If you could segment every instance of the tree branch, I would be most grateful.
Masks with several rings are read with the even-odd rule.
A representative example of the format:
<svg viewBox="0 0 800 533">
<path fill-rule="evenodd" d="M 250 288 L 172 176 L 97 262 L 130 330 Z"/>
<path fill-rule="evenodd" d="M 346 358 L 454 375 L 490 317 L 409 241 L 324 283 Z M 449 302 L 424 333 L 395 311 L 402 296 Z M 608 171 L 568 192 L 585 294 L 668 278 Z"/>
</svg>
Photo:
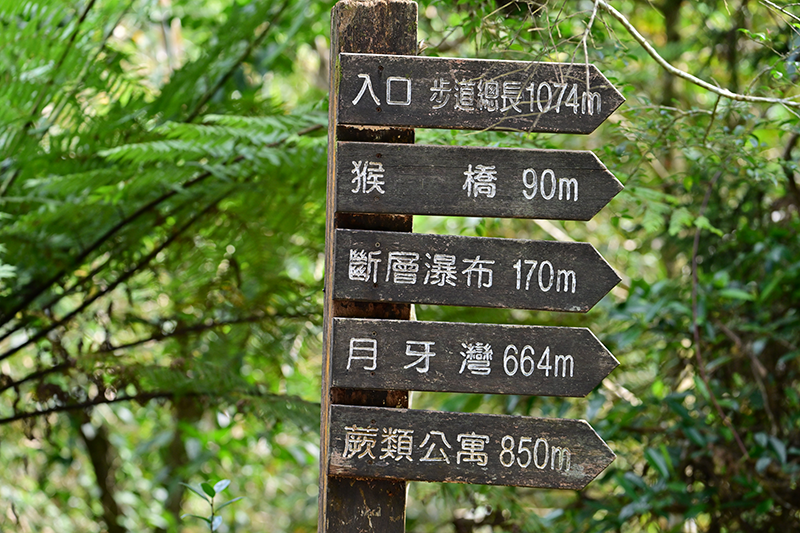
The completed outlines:
<svg viewBox="0 0 800 533">
<path fill-rule="evenodd" d="M 192 111 L 184 121 L 188 123 L 193 121 L 199 114 L 205 105 L 233 74 L 238 67 L 266 37 L 277 19 L 281 15 L 288 5 L 288 1 L 284 1 L 273 18 L 268 22 L 262 32 L 252 41 L 248 45 L 231 66 L 201 98 Z"/>
<path fill-rule="evenodd" d="M 795 205 L 800 211 L 800 191 L 794 177 L 794 173 L 788 164 L 792 161 L 792 151 L 800 138 L 800 133 L 795 132 L 791 135 L 782 155 L 784 162 L 782 166 L 785 176 L 786 176 L 788 188 L 792 195 L 794 200 Z"/>
<path fill-rule="evenodd" d="M 754 103 L 778 104 L 791 108 L 800 109 L 800 102 L 793 98 L 778 98 L 753 96 L 736 93 L 707 82 L 673 66 L 664 59 L 653 47 L 644 36 L 642 36 L 626 17 L 603 0 L 597 0 L 597 4 L 622 24 L 628 32 L 662 68 L 674 76 L 684 79 L 700 87 L 719 95 L 733 100 Z"/>
<path fill-rule="evenodd" d="M 748 457 L 748 453 L 741 438 L 728 417 L 723 412 L 710 386 L 701 349 L 700 331 L 698 317 L 698 298 L 697 291 L 699 282 L 698 277 L 698 264 L 697 260 L 701 228 L 697 227 L 694 237 L 692 252 L 692 271 L 691 286 L 692 308 L 692 325 L 696 360 L 699 373 L 715 409 L 725 425 L 732 433 L 744 458 Z M 704 216 L 712 191 L 727 165 L 727 161 L 709 183 L 699 212 L 698 217 Z"/>
<path fill-rule="evenodd" d="M 22 139 L 25 131 L 33 125 L 42 103 L 49 89 L 55 82 L 56 75 L 62 66 L 73 46 L 82 24 L 97 0 L 89 0 L 84 10 L 80 16 L 78 22 L 65 47 L 63 52 L 52 71 L 52 75 L 48 79 L 44 86 L 40 88 L 38 96 L 29 118 L 24 125 L 22 129 L 18 134 L 17 139 Z M 19 174 L 19 169 L 16 169 L 0 188 L 0 197 L 3 197 L 13 184 Z M 14 144 L 14 148 L 9 151 L 10 154 L 15 154 L 21 140 L 17 140 Z"/>
<path fill-rule="evenodd" d="M 97 486 L 100 492 L 99 499 L 103 510 L 102 515 L 108 533 L 128 533 L 127 529 L 118 522 L 118 518 L 124 515 L 115 497 L 117 493 L 116 474 L 116 464 L 118 460 L 118 455 L 113 445 L 110 441 L 108 427 L 104 424 L 95 425 L 92 432 L 85 430 L 86 425 L 92 425 L 89 413 L 71 413 L 71 415 L 91 463 L 95 474 Z"/>
<path fill-rule="evenodd" d="M 176 329 L 169 333 L 164 333 L 160 332 L 148 337 L 127 343 L 114 346 L 107 346 L 93 352 L 85 354 L 85 357 L 89 357 L 131 348 L 152 342 L 164 340 L 169 338 L 185 336 L 194 333 L 198 333 L 223 326 L 258 322 L 271 317 L 262 313 L 236 319 L 197 324 Z"/>
<path fill-rule="evenodd" d="M 121 395 L 108 399 L 104 395 L 100 395 L 90 400 L 73 404 L 60 405 L 41 410 L 18 413 L 10 417 L 0 419 L 0 426 L 51 414 L 85 409 L 101 405 L 108 405 L 122 402 L 133 401 L 141 404 L 152 400 L 163 399 L 171 400 L 179 398 L 191 398 L 206 397 L 217 398 L 229 395 L 239 395 L 253 397 L 271 397 L 305 404 L 319 408 L 319 404 L 293 396 L 264 393 L 256 389 L 234 390 L 222 395 L 217 391 L 194 391 L 184 392 L 162 391 L 145 392 L 133 395 Z"/>
<path fill-rule="evenodd" d="M 103 354 L 124 350 L 152 342 L 155 342 L 171 338 L 184 336 L 230 325 L 252 323 L 272 318 L 293 319 L 307 319 L 309 314 L 297 315 L 273 315 L 257 314 L 236 319 L 197 324 L 177 329 L 170 333 L 158 333 L 146 338 L 114 346 L 107 346 L 93 352 L 82 354 L 83 359 Z M 0 388 L 0 395 L 10 388 L 16 388 L 27 382 L 40 379 L 50 374 L 76 367 L 76 360 L 71 358 L 64 362 L 32 373 L 16 381 L 5 381 Z"/>
<path fill-rule="evenodd" d="M 96 251 L 112 237 L 122 229 L 170 198 L 202 182 L 213 175 L 208 171 L 200 174 L 184 183 L 179 188 L 173 188 L 142 206 L 131 214 L 116 223 L 85 249 L 71 262 L 69 266 L 63 268 L 38 286 L 33 286 L 34 281 L 22 291 L 26 293 L 21 301 L 9 311 L 3 313 L 0 317 L 0 323 L 4 323 L 10 320 L 19 312 L 24 309 L 66 274 L 70 270 L 77 267 L 90 255 Z M 267 145 L 266 148 L 272 148 L 282 145 L 290 138 L 294 136 L 304 136 L 324 128 L 322 124 L 314 124 Z M 4 333 L 0 338 L 0 342 L 20 328 L 18 327 Z M 230 164 L 238 163 L 245 158 L 242 154 L 232 160 Z"/>
<path fill-rule="evenodd" d="M 75 359 L 69 359 L 67 361 L 54 366 L 31 373 L 17 381 L 7 382 L 0 388 L 0 394 L 11 388 L 15 388 L 29 381 L 39 379 L 56 372 L 67 370 L 75 366 Z"/>
<path fill-rule="evenodd" d="M 64 97 L 61 104 L 57 106 L 55 110 L 49 118 L 49 124 L 40 135 L 40 138 L 47 132 L 58 119 L 69 101 L 76 94 L 83 88 L 86 77 L 92 66 L 103 51 L 104 51 L 109 39 L 113 34 L 114 29 L 118 26 L 131 9 L 134 1 L 130 0 L 127 5 L 121 12 L 115 23 L 109 26 L 109 29 L 103 37 L 97 50 L 91 60 L 87 62 L 85 67 L 78 78 L 69 94 Z"/>
<path fill-rule="evenodd" d="M 761 3 L 766 5 L 778 11 L 779 11 L 793 19 L 797 22 L 800 22 L 800 17 L 788 11 L 784 8 L 768 0 L 761 0 Z"/>
<path fill-rule="evenodd" d="M 159 253 L 173 242 L 187 229 L 195 222 L 213 208 L 228 194 L 226 193 L 199 212 L 149 253 L 145 257 L 115 280 L 107 287 L 83 301 L 78 307 L 61 319 L 40 330 L 21 344 L 8 350 L 0 356 L 0 361 L 4 360 L 25 347 L 40 340 L 52 331 L 68 322 L 99 298 L 113 291 L 118 286 L 132 276 L 156 257 Z"/>
<path fill-rule="evenodd" d="M 770 421 L 772 435 L 779 435 L 779 426 L 770 405 L 770 399 L 763 378 L 767 376 L 767 370 L 757 357 L 752 350 L 746 348 L 741 338 L 732 330 L 723 323 L 718 321 L 716 324 L 720 329 L 736 346 L 740 353 L 746 354 L 750 360 L 752 373 L 760 391 L 765 410 Z"/>
</svg>

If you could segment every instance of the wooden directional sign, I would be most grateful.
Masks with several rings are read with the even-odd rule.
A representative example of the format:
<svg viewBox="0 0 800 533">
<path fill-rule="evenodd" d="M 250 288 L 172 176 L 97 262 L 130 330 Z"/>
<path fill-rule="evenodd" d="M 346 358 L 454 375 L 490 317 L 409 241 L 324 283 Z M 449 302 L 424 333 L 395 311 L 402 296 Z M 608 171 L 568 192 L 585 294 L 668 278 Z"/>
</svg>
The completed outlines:
<svg viewBox="0 0 800 533">
<path fill-rule="evenodd" d="M 541 418 L 336 405 L 332 405 L 330 419 L 330 475 L 361 477 L 373 477 L 427 481 L 468 483 L 580 490 L 606 468 L 616 457 L 588 423 L 582 420 Z"/>
<path fill-rule="evenodd" d="M 621 280 L 616 273 L 590 244 L 418 234 L 337 229 L 335 234 L 333 298 L 341 300 L 401 302 L 582 312 L 588 311 Z"/>
<path fill-rule="evenodd" d="M 334 318 L 332 353 L 332 386 L 341 388 L 385 390 L 409 390 L 550 396 L 583 397 L 593 390 L 619 363 L 588 328 L 526 326 Z"/>
<path fill-rule="evenodd" d="M 352 212 L 573 220 L 589 220 L 607 204 L 624 187 L 592 152 L 446 146 L 409 145 L 379 143 L 339 142 L 337 146 L 336 169 L 337 179 L 336 212 Z"/>
<path fill-rule="evenodd" d="M 563 133 L 591 133 L 620 106 L 625 99 L 594 66 L 589 64 L 550 63 L 342 53 L 339 57 L 339 66 L 336 79 L 339 101 L 337 121 L 342 124 L 467 129 L 491 129 Z"/>
</svg>

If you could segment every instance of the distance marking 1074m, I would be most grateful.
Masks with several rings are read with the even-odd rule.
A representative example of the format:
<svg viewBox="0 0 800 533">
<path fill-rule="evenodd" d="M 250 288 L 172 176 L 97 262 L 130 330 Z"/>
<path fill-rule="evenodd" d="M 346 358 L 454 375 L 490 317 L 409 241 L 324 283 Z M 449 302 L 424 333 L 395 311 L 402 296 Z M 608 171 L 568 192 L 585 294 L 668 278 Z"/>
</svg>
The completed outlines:
<svg viewBox="0 0 800 533">
<path fill-rule="evenodd" d="M 413 56 L 342 53 L 338 58 L 335 83 L 339 95 L 338 119 L 341 124 L 470 129 L 489 129 L 567 133 L 591 133 L 626 100 L 592 64 L 578 64 L 424 57 Z"/>
</svg>

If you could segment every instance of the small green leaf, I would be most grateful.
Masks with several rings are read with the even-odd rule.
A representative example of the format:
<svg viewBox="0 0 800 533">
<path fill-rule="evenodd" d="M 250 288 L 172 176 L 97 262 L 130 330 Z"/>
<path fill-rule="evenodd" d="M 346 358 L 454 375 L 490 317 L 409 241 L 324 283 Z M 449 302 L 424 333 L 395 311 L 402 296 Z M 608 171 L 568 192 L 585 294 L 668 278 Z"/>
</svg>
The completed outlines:
<svg viewBox="0 0 800 533">
<path fill-rule="evenodd" d="M 756 512 L 763 515 L 771 510 L 774 505 L 773 499 L 767 499 L 759 504 L 756 508 Z"/>
<path fill-rule="evenodd" d="M 692 217 L 691 213 L 685 208 L 679 208 L 674 210 L 670 217 L 669 232 L 671 236 L 677 235 L 680 231 L 682 229 L 691 225 Z"/>
<path fill-rule="evenodd" d="M 794 350 L 784 355 L 778 360 L 778 364 L 784 364 L 789 361 L 800 356 L 800 350 Z"/>
<path fill-rule="evenodd" d="M 708 218 L 704 216 L 696 217 L 694 224 L 697 228 L 701 229 L 705 229 L 721 237 L 725 234 L 719 229 L 713 226 L 710 222 Z"/>
<path fill-rule="evenodd" d="M 211 531 L 216 531 L 222 523 L 222 517 L 220 516 L 215 516 L 211 522 Z"/>
<path fill-rule="evenodd" d="M 197 489 L 188 484 L 181 482 L 179 483 L 184 486 L 202 498 L 206 501 L 209 501 L 205 494 L 204 494 Z"/>
<path fill-rule="evenodd" d="M 782 464 L 786 465 L 787 457 L 787 453 L 785 444 L 779 439 L 771 435 L 769 438 L 770 443 L 778 456 Z"/>
<path fill-rule="evenodd" d="M 204 482 L 200 484 L 202 489 L 209 497 L 213 498 L 216 494 L 215 490 L 214 489 L 209 483 L 205 482 Z"/>
<path fill-rule="evenodd" d="M 765 456 L 760 458 L 759 458 L 757 462 L 756 463 L 756 470 L 758 473 L 762 473 L 767 467 L 771 462 L 772 458 Z"/>
<path fill-rule="evenodd" d="M 206 522 L 207 523 L 211 524 L 211 520 L 208 518 L 192 514 L 185 514 L 181 515 L 181 519 L 183 519 L 187 517 L 190 517 L 200 519 Z"/>
<path fill-rule="evenodd" d="M 699 446 L 706 446 L 706 440 L 700 432 L 696 428 L 692 427 L 685 427 L 684 430 L 684 434 L 695 444 Z"/>
<path fill-rule="evenodd" d="M 217 508 L 217 512 L 230 504 L 231 504 L 244 498 L 242 497 L 238 497 L 224 503 Z"/>
<path fill-rule="evenodd" d="M 230 484 L 230 480 L 224 479 L 219 481 L 215 484 L 213 488 L 215 492 L 215 493 L 219 493 L 225 490 Z"/>
<path fill-rule="evenodd" d="M 744 300 L 751 301 L 755 300 L 755 297 L 749 293 L 741 289 L 733 288 L 725 288 L 719 292 L 720 296 L 726 298 Z"/>
<path fill-rule="evenodd" d="M 0 264 L 0 279 L 5 279 L 12 278 L 16 276 L 16 267 L 11 265 L 5 264 Z"/>
<path fill-rule="evenodd" d="M 645 457 L 648 463 L 658 471 L 663 478 L 669 478 L 669 471 L 667 461 L 660 451 L 652 448 L 645 450 Z"/>
<path fill-rule="evenodd" d="M 702 380 L 700 376 L 694 376 L 693 381 L 694 379 L 695 387 L 696 391 L 700 393 L 700 394 L 706 401 L 710 400 L 709 392 L 705 384 Z"/>
</svg>

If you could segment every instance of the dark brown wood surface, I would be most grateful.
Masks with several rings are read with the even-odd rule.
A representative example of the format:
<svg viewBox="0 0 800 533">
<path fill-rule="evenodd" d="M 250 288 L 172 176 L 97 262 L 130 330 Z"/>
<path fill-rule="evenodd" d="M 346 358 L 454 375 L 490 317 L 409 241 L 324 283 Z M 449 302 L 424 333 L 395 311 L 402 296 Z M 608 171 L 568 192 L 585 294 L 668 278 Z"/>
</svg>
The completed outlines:
<svg viewBox="0 0 800 533">
<path fill-rule="evenodd" d="M 451 482 L 580 490 L 605 469 L 616 456 L 586 421 L 579 420 L 378 408 L 334 405 L 331 412 L 330 473 L 343 476 L 402 479 L 420 481 Z"/>
<path fill-rule="evenodd" d="M 346 212 L 524 218 L 564 220 L 589 220 L 623 189 L 622 185 L 594 154 L 588 151 L 572 151 L 394 144 L 339 142 L 337 146 L 337 212 Z"/>
<path fill-rule="evenodd" d="M 398 302 L 582 312 L 588 311 L 621 280 L 616 273 L 590 244 L 582 243 L 471 237 L 348 230 L 338 229 L 336 233 L 333 298 L 344 300 Z"/>
<path fill-rule="evenodd" d="M 584 397 L 620 364 L 590 330 L 582 328 L 404 321 L 335 318 L 333 327 L 332 384 L 337 387 L 386 390 L 396 389 L 426 391 L 549 396 Z"/>
<path fill-rule="evenodd" d="M 375 125 L 457 129 L 488 129 L 564 133 L 591 133 L 623 103 L 625 99 L 593 65 L 558 63 L 372 55 L 368 54 L 340 54 L 337 79 L 340 95 L 338 113 L 341 124 Z"/>
<path fill-rule="evenodd" d="M 333 239 L 335 228 L 341 227 L 411 232 L 413 217 L 404 215 L 368 215 L 335 213 L 336 172 L 336 151 L 329 149 L 326 216 L 326 267 L 324 309 L 321 411 L 321 434 L 318 531 L 322 533 L 356 533 L 378 531 L 389 533 L 401 533 L 405 531 L 406 482 L 401 480 L 376 479 L 366 480 L 349 479 L 328 475 L 329 423 L 331 403 L 408 407 L 408 392 L 403 390 L 369 391 L 330 387 L 330 342 L 333 317 L 340 316 L 409 319 L 411 307 L 407 304 L 370 302 L 335 302 L 332 297 Z M 369 2 L 356 0 L 342 0 L 335 5 L 331 14 L 331 46 L 329 124 L 328 140 L 331 147 L 338 141 L 387 142 L 414 143 L 414 129 L 349 126 L 342 126 L 337 116 L 339 94 L 336 89 L 337 59 L 339 52 L 360 52 L 414 54 L 417 48 L 417 3 L 400 0 Z"/>
</svg>

